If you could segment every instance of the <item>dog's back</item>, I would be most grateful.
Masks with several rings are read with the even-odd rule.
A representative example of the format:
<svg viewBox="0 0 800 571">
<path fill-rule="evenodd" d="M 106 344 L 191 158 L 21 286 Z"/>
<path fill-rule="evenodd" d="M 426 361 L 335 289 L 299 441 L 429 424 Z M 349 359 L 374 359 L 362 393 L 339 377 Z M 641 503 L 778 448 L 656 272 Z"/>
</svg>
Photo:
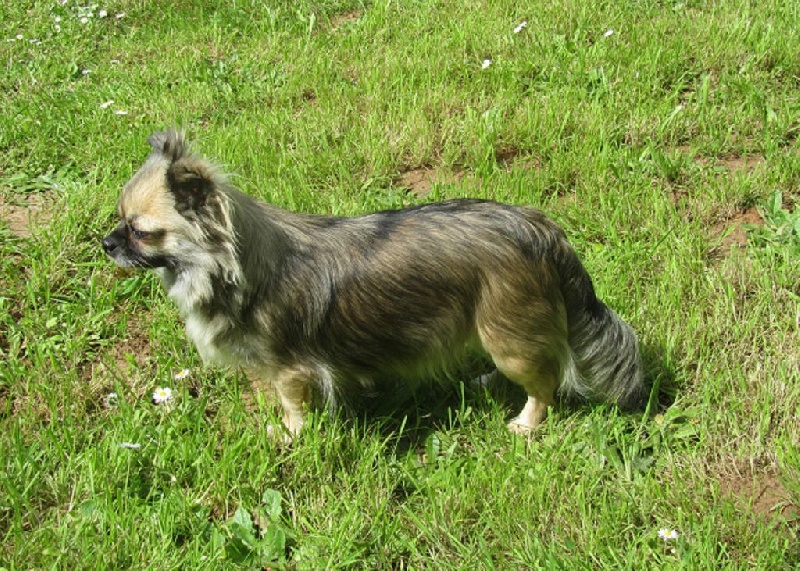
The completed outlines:
<svg viewBox="0 0 800 571">
<path fill-rule="evenodd" d="M 502 373 L 522 386 L 539 401 L 550 404 L 556 391 L 632 407 L 644 392 L 637 344 L 634 332 L 596 297 L 592 282 L 559 226 L 536 209 L 476 200 L 454 200 L 395 211 L 381 212 L 354 218 L 297 217 L 283 224 L 297 250 L 286 267 L 282 301 L 264 306 L 266 319 L 290 360 L 302 355 L 322 368 L 323 393 L 331 397 L 353 380 L 431 376 L 471 348 L 484 348 Z M 536 424 L 531 417 L 524 424 Z"/>
</svg>

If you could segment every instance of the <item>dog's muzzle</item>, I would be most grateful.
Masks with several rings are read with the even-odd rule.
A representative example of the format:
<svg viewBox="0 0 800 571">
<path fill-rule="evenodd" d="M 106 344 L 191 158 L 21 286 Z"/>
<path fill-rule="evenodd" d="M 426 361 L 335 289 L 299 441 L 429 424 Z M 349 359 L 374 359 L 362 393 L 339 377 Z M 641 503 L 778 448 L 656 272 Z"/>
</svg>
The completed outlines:
<svg viewBox="0 0 800 571">
<path fill-rule="evenodd" d="M 117 229 L 111 233 L 102 240 L 102 246 L 106 254 L 113 257 L 114 254 L 119 247 L 125 243 L 125 238 Z"/>
</svg>

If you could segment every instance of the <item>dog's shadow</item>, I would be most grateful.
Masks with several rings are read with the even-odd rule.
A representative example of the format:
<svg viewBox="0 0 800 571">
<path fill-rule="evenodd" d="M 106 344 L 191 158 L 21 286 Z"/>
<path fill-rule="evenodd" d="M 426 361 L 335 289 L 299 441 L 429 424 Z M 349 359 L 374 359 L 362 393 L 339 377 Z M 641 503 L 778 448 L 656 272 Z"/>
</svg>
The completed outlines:
<svg viewBox="0 0 800 571">
<path fill-rule="evenodd" d="M 481 413 L 498 406 L 505 412 L 505 422 L 510 421 L 524 406 L 527 397 L 521 387 L 497 374 L 489 384 L 480 384 L 476 380 L 494 369 L 490 361 L 478 359 L 435 383 L 422 384 L 412 389 L 398 383 L 389 392 L 361 399 L 358 404 L 358 418 L 368 426 L 377 428 L 382 436 L 394 445 L 398 451 L 415 449 L 423 446 L 431 434 L 458 425 L 463 411 L 471 407 Z M 677 369 L 663 346 L 643 343 L 640 347 L 647 395 L 638 408 L 626 412 L 640 419 L 645 412 L 651 417 L 669 408 L 674 401 L 678 390 L 676 382 Z M 562 399 L 556 405 L 557 409 L 589 410 L 595 405 L 582 401 Z"/>
</svg>

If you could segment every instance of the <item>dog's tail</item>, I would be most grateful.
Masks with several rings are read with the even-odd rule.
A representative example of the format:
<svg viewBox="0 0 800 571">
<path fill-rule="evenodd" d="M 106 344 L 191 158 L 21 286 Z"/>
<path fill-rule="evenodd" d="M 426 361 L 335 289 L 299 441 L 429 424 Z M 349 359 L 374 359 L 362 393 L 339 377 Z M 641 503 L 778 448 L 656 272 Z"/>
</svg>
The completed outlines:
<svg viewBox="0 0 800 571">
<path fill-rule="evenodd" d="M 561 278 L 561 286 L 567 312 L 568 335 L 571 357 L 566 365 L 559 391 L 562 396 L 576 395 L 589 400 L 614 403 L 626 410 L 641 409 L 647 396 L 637 337 L 633 329 L 597 297 L 590 277 L 564 236 L 560 248 L 556 248 L 556 262 Z"/>
</svg>

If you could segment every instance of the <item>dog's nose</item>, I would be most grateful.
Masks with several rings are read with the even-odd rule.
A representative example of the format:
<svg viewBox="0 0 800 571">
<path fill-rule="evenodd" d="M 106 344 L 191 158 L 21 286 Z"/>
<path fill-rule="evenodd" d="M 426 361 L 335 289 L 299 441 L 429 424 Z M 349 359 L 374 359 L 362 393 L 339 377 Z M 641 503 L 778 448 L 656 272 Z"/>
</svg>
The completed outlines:
<svg viewBox="0 0 800 571">
<path fill-rule="evenodd" d="M 106 236 L 102 241 L 102 246 L 106 254 L 110 254 L 116 249 L 116 245 L 114 240 L 110 236 Z"/>
</svg>

